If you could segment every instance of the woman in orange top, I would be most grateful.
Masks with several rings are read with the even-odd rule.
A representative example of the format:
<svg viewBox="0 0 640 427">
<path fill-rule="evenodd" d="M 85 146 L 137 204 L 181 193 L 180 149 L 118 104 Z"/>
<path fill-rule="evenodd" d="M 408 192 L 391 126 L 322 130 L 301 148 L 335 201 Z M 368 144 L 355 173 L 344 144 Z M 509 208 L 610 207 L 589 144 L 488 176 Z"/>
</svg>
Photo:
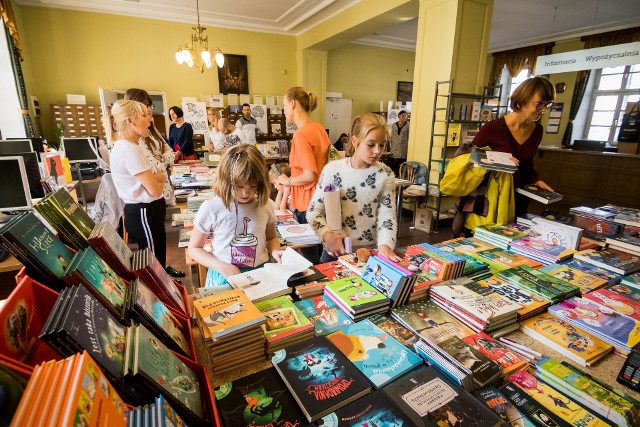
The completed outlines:
<svg viewBox="0 0 640 427">
<path fill-rule="evenodd" d="M 312 92 L 307 93 L 302 87 L 292 87 L 284 94 L 284 111 L 287 122 L 296 124 L 297 129 L 293 135 L 291 150 L 289 158 L 291 169 L 291 177 L 281 174 L 277 181 L 283 185 L 291 187 L 291 197 L 290 208 L 294 213 L 299 223 L 307 223 L 306 212 L 318 181 L 321 172 L 327 160 L 330 141 L 324 126 L 311 120 L 310 113 L 317 107 L 317 95 Z M 310 253 L 303 253 L 310 261 L 315 263 L 319 258 L 308 251 Z"/>
</svg>

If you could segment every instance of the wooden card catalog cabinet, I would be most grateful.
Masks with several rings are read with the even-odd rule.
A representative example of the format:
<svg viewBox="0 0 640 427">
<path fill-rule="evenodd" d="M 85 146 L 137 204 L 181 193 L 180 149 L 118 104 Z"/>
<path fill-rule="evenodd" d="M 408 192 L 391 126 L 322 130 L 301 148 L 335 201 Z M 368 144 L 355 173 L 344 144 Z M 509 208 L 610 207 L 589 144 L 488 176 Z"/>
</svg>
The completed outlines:
<svg viewBox="0 0 640 427">
<path fill-rule="evenodd" d="M 103 139 L 105 135 L 101 122 L 102 112 L 100 105 L 61 104 L 51 104 L 52 121 L 55 129 L 58 122 L 64 125 L 63 137 L 69 137 L 98 136 Z"/>
</svg>

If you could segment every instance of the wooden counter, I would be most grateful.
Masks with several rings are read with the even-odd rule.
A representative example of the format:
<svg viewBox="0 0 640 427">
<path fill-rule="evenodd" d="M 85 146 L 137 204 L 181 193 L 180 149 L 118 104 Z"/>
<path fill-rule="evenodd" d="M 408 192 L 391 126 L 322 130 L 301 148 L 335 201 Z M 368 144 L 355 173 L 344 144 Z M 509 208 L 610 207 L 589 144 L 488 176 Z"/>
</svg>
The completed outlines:
<svg viewBox="0 0 640 427">
<path fill-rule="evenodd" d="M 542 179 L 556 191 L 563 195 L 562 203 L 571 206 L 577 206 L 584 205 L 592 207 L 600 206 L 610 203 L 633 208 L 640 208 L 640 155 L 617 153 L 581 151 L 548 147 L 540 147 L 535 162 L 535 166 Z"/>
</svg>

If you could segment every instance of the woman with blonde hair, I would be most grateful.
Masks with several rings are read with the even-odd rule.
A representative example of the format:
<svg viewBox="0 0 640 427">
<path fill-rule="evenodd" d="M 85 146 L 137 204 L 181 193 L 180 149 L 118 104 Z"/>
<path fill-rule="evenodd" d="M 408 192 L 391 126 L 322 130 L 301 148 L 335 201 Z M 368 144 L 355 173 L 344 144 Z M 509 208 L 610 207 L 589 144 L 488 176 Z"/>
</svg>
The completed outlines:
<svg viewBox="0 0 640 427">
<path fill-rule="evenodd" d="M 327 226 L 324 198 L 324 188 L 331 185 L 340 192 L 342 223 L 343 230 L 352 240 L 353 248 L 375 245 L 381 255 L 395 261 L 400 259 L 393 252 L 396 242 L 397 225 L 395 200 L 396 196 L 395 177 L 390 168 L 379 161 L 389 137 L 387 125 L 383 116 L 373 113 L 367 113 L 355 117 L 352 123 L 351 136 L 351 157 L 330 162 L 324 167 L 307 213 L 307 219 L 323 242 L 325 247 L 320 262 L 328 262 L 345 253 L 342 235 L 338 235 Z"/>
<path fill-rule="evenodd" d="M 327 161 L 329 147 L 331 143 L 323 125 L 311 120 L 310 114 L 317 106 L 317 95 L 312 92 L 307 93 L 302 87 L 292 87 L 284 94 L 284 111 L 287 122 L 296 124 L 297 128 L 293 135 L 289 160 L 291 168 L 291 176 L 281 174 L 277 180 L 280 184 L 291 187 L 291 208 L 299 223 L 307 223 L 306 212 L 308 208 L 321 172 Z M 302 251 L 303 255 L 314 264 L 318 261 L 318 248 L 312 247 Z"/>
<path fill-rule="evenodd" d="M 212 107 L 207 107 L 208 127 L 208 132 L 205 137 L 209 139 L 207 145 L 208 151 L 213 152 L 220 152 L 220 149 L 223 148 L 225 140 L 225 135 L 217 129 L 218 120 L 220 119 L 220 110 Z"/>
<path fill-rule="evenodd" d="M 114 129 L 107 127 L 109 141 L 114 139 L 113 130 L 116 132 L 116 139 L 111 150 L 110 165 L 114 185 L 119 196 L 124 202 L 124 224 L 130 238 L 136 242 L 141 250 L 149 247 L 163 266 L 166 266 L 166 234 L 164 224 L 166 208 L 163 190 L 167 177 L 165 168 L 155 168 L 150 162 L 144 148 L 139 144 L 139 140 L 150 136 L 151 114 L 146 104 L 131 100 L 119 100 L 110 108 Z"/>
</svg>

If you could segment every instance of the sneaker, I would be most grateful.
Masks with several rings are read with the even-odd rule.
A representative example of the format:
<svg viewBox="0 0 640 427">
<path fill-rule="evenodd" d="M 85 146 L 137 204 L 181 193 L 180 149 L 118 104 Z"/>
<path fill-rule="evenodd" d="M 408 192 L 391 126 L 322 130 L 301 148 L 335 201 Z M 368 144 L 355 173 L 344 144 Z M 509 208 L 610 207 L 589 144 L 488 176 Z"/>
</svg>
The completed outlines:
<svg viewBox="0 0 640 427">
<path fill-rule="evenodd" d="M 170 275 L 174 277 L 185 277 L 185 272 L 177 270 L 170 266 L 167 266 L 165 269 L 166 272 Z"/>
</svg>

